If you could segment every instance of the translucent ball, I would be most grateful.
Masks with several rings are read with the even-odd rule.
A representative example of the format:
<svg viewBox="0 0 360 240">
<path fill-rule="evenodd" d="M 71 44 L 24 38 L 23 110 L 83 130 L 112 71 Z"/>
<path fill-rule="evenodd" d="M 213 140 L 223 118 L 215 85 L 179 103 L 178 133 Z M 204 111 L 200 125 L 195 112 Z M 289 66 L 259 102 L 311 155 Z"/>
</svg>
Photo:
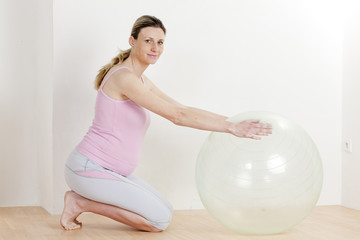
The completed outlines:
<svg viewBox="0 0 360 240">
<path fill-rule="evenodd" d="M 307 133 L 298 125 L 288 119 L 274 113 L 266 112 L 248 112 L 234 116 L 228 120 L 232 122 L 239 122 L 249 119 L 259 119 L 262 123 L 271 123 L 273 133 L 258 140 L 237 137 L 230 134 L 214 132 L 209 135 L 198 156 L 196 167 L 196 183 L 200 197 L 204 205 L 211 215 L 226 227 L 245 234 L 273 234 L 287 231 L 308 216 L 318 200 L 322 186 L 322 165 L 319 153 L 314 143 Z"/>
</svg>

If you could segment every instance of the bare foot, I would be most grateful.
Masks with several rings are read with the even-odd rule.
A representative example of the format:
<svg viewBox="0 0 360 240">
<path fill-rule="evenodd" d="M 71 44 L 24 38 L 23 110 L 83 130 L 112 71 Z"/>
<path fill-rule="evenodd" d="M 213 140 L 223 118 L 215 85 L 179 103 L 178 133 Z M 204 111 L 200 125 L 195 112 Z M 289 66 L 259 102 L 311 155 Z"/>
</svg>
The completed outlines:
<svg viewBox="0 0 360 240">
<path fill-rule="evenodd" d="M 60 225 L 66 230 L 73 230 L 81 228 L 82 224 L 81 222 L 77 221 L 77 217 L 82 213 L 80 206 L 79 208 L 79 203 L 82 199 L 82 197 L 73 191 L 69 191 L 65 193 L 64 200 L 64 207 L 60 221 Z"/>
</svg>

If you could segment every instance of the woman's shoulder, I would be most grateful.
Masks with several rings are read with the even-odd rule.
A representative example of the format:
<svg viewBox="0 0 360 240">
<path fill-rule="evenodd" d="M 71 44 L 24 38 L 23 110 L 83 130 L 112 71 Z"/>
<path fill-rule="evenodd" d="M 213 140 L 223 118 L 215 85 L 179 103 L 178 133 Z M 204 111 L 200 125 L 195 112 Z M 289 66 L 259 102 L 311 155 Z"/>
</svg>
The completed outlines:
<svg viewBox="0 0 360 240">
<path fill-rule="evenodd" d="M 133 74 L 133 73 L 129 67 L 122 65 L 115 65 L 112 67 L 111 68 L 108 73 L 112 75 L 121 75 L 125 74 L 126 75 L 131 74 L 129 75 Z"/>
<path fill-rule="evenodd" d="M 111 77 L 111 82 L 116 85 L 122 88 L 129 85 L 129 83 L 133 83 L 140 82 L 137 80 L 139 80 L 135 73 L 129 68 L 125 66 L 120 66 L 115 66 L 108 72 L 111 74 L 109 78 L 109 81 Z"/>
<path fill-rule="evenodd" d="M 109 77 L 110 77 L 118 81 L 121 80 L 125 80 L 127 79 L 136 77 L 136 76 L 131 70 L 131 69 L 125 66 L 117 65 L 115 65 L 110 69 L 108 73 Z"/>
</svg>

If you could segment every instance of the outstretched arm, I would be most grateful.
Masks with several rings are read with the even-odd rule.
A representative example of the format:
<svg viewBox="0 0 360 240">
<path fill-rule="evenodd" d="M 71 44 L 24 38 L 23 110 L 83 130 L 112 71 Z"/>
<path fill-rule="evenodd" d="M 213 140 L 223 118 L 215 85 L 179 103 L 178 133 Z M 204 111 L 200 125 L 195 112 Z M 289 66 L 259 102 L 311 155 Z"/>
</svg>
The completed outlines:
<svg viewBox="0 0 360 240">
<path fill-rule="evenodd" d="M 175 106 L 179 107 L 179 109 L 187 109 L 187 111 L 189 115 L 188 117 L 182 117 L 182 118 L 185 122 L 187 118 L 189 122 L 190 123 L 183 122 L 179 122 L 178 125 L 187 126 L 193 122 L 195 121 L 191 119 L 191 117 L 195 117 L 198 115 L 203 115 L 204 118 L 215 120 L 225 121 L 228 117 L 224 116 L 214 113 L 200 109 L 191 107 L 185 106 L 181 104 L 167 95 L 159 89 L 156 85 L 152 83 L 152 81 L 145 76 L 144 76 L 146 83 L 150 90 L 151 91 L 156 95 L 167 102 L 174 105 Z M 209 130 L 204 126 L 200 126 L 200 130 L 201 128 L 202 127 L 206 128 L 202 130 Z"/>
<path fill-rule="evenodd" d="M 246 137 L 256 139 L 260 139 L 260 136 L 268 135 L 271 131 L 271 126 L 266 124 L 262 124 L 257 120 L 249 120 L 237 123 L 226 121 L 227 117 L 210 112 L 201 109 L 185 106 L 172 99 L 159 90 L 149 79 L 145 78 L 146 86 L 143 85 L 134 74 L 129 72 L 127 73 L 122 73 L 121 77 L 116 82 L 124 95 L 139 105 L 171 121 L 176 125 L 189 127 L 204 130 L 230 133 L 239 137 Z"/>
</svg>

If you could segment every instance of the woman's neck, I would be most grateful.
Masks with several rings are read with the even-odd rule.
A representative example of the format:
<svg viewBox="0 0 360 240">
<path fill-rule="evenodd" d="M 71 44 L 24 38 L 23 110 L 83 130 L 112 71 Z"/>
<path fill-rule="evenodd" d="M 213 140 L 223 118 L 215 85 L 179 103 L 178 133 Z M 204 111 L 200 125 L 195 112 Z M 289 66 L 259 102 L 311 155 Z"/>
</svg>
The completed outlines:
<svg viewBox="0 0 360 240">
<path fill-rule="evenodd" d="M 143 64 L 130 56 L 124 61 L 124 65 L 128 67 L 133 70 L 134 74 L 135 74 L 140 78 L 149 65 L 150 64 Z"/>
</svg>

